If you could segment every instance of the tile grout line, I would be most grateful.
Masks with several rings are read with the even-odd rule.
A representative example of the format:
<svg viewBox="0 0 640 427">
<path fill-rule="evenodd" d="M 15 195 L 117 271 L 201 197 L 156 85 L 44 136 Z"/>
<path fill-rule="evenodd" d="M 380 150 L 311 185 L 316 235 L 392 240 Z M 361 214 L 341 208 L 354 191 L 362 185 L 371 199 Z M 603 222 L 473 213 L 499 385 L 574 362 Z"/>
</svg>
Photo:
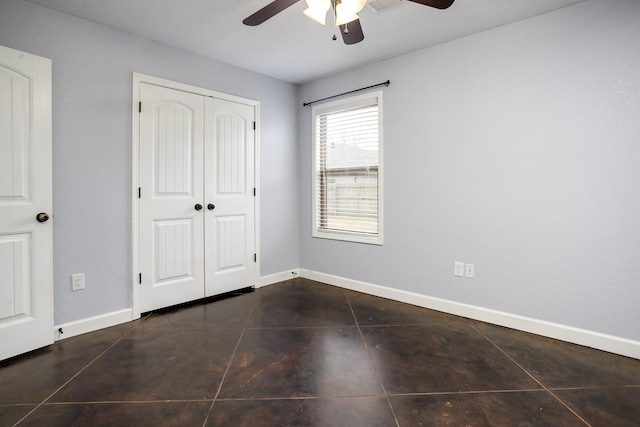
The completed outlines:
<svg viewBox="0 0 640 427">
<path fill-rule="evenodd" d="M 520 389 L 488 390 L 480 390 L 458 391 L 444 391 L 422 392 L 415 392 L 393 393 L 389 396 L 400 396 L 398 397 L 407 396 L 458 396 L 482 394 L 499 394 L 522 393 L 543 393 L 547 391 L 538 387 L 534 389 Z"/>
<path fill-rule="evenodd" d="M 56 402 L 46 403 L 43 405 L 50 406 L 62 406 L 85 405 L 122 405 L 131 404 L 135 405 L 142 404 L 154 404 L 177 403 L 199 403 L 211 401 L 211 399 L 165 399 L 161 400 L 126 400 L 122 401 L 118 400 L 110 401 L 103 401 L 95 400 L 97 401 L 77 402 Z"/>
<path fill-rule="evenodd" d="M 254 311 L 255 305 L 255 301 L 254 299 L 252 307 L 244 322 L 242 331 L 237 341 L 226 368 L 221 379 L 216 393 L 213 398 L 205 419 L 203 421 L 202 427 L 206 426 L 207 422 L 220 393 L 228 372 L 234 359 L 240 344 L 245 333 L 248 328 L 247 324 L 249 320 L 252 316 Z"/>
<path fill-rule="evenodd" d="M 383 383 L 369 348 L 365 339 L 354 311 L 348 296 L 345 296 L 346 299 L 354 320 L 356 327 L 366 351 L 368 355 L 377 377 L 379 384 L 382 389 L 384 396 L 391 411 L 392 415 L 397 427 L 400 427 L 400 424 L 398 420 L 394 409 L 391 403 L 389 396 Z"/>
<path fill-rule="evenodd" d="M 14 427 L 18 426 L 23 422 L 37 410 L 43 406 L 50 399 L 63 388 L 76 378 L 109 351 L 129 334 L 137 325 L 132 325 L 130 328 L 126 329 L 125 333 L 123 334 L 97 356 L 89 362 L 82 368 L 73 375 L 65 382 L 56 389 L 33 409 L 18 421 L 14 425 Z"/>
<path fill-rule="evenodd" d="M 591 386 L 576 386 L 572 387 L 568 386 L 564 387 L 549 387 L 550 390 L 559 391 L 564 391 L 587 390 L 600 390 L 613 389 L 630 388 L 628 389 L 640 388 L 640 385 L 630 384 L 622 384 L 620 385 L 613 385 Z"/>
<path fill-rule="evenodd" d="M 482 390 L 460 391 L 417 392 L 377 394 L 347 395 L 333 395 L 301 396 L 264 397 L 248 397 L 226 398 L 217 398 L 216 401 L 236 402 L 241 401 L 268 401 L 291 400 L 308 400 L 331 399 L 338 399 L 358 397 L 381 397 L 392 396 L 396 397 L 411 396 L 443 396 L 464 395 L 487 394 L 533 393 L 546 393 L 546 390 L 539 388 L 533 389 L 523 389 L 513 390 L 509 389 L 501 390 Z M 141 401 L 138 403 L 152 403 L 156 401 Z M 186 401 L 202 401 L 200 400 L 183 400 Z"/>
<path fill-rule="evenodd" d="M 274 326 L 266 327 L 260 326 L 246 327 L 245 330 L 277 330 L 286 329 L 290 330 L 307 329 L 329 329 L 333 326 L 288 326 Z M 336 325 L 336 327 L 340 327 L 344 328 L 351 327 L 355 327 L 350 325 Z"/>
<path fill-rule="evenodd" d="M 450 392 L 419 392 L 401 393 L 375 394 L 349 395 L 328 395 L 306 396 L 259 397 L 221 398 L 215 398 L 216 402 L 270 401 L 320 400 L 327 399 L 343 399 L 393 396 L 400 397 L 423 396 L 445 396 L 460 395 L 491 394 L 530 393 L 545 393 L 546 390 L 537 388 L 535 389 L 507 390 L 481 390 Z M 52 402 L 42 404 L 49 406 L 71 406 L 80 404 L 85 405 L 124 405 L 176 403 L 192 403 L 213 402 L 213 398 L 209 399 L 174 399 L 152 400 L 123 400 L 103 401 L 99 400 L 82 402 Z M 9 407 L 32 406 L 32 404 L 7 404 L 0 407 Z"/>
<path fill-rule="evenodd" d="M 224 402 L 232 402 L 255 401 L 284 401 L 309 400 L 340 399 L 371 397 L 384 397 L 384 395 L 378 394 L 369 394 L 353 395 L 349 394 L 345 395 L 333 395 L 330 394 L 326 395 L 293 396 L 260 397 L 249 397 L 227 398 L 218 398 L 217 401 Z"/>
<path fill-rule="evenodd" d="M 590 427 L 593 426 L 588 422 L 561 399 L 549 388 L 539 380 L 519 363 L 491 339 L 473 325 L 471 325 L 474 330 L 483 337 L 524 372 L 532 379 L 537 383 L 549 394 L 572 413 L 585 424 Z"/>
</svg>

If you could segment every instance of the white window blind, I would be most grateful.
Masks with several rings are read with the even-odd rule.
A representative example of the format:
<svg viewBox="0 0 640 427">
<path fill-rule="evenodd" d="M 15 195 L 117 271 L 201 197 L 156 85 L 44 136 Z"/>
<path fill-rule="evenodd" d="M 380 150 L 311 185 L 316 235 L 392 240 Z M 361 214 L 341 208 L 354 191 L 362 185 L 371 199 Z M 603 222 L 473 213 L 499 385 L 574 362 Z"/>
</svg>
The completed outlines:
<svg viewBox="0 0 640 427">
<path fill-rule="evenodd" d="M 315 135 L 314 236 L 334 238 L 372 243 L 381 243 L 380 203 L 381 199 L 381 140 L 379 96 L 357 97 L 314 109 Z"/>
</svg>

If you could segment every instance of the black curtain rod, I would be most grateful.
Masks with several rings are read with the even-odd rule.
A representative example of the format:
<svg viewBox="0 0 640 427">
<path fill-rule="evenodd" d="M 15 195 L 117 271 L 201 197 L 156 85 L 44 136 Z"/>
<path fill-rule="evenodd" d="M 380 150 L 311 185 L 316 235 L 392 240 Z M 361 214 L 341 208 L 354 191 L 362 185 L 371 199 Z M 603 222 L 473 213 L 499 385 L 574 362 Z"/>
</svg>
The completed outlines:
<svg viewBox="0 0 640 427">
<path fill-rule="evenodd" d="M 317 100 L 305 103 L 302 103 L 304 107 L 323 101 L 334 98 L 353 93 L 373 88 L 385 85 L 384 86 L 388 87 L 390 84 L 390 80 L 386 80 L 388 81 L 381 83 L 362 88 L 350 91 L 335 95 L 327 97 Z"/>
</svg>

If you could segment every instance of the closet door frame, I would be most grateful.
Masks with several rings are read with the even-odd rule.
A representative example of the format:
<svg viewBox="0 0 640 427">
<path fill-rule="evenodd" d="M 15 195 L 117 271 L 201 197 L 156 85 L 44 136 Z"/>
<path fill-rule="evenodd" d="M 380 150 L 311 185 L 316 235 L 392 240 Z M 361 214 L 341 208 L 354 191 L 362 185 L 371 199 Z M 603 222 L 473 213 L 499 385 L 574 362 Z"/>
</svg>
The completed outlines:
<svg viewBox="0 0 640 427">
<path fill-rule="evenodd" d="M 132 207 L 131 225 L 132 229 L 132 303 L 133 319 L 140 318 L 140 272 L 140 248 L 139 235 L 140 231 L 139 216 L 140 160 L 139 154 L 140 146 L 140 118 L 139 111 L 140 89 L 141 84 L 145 83 L 196 94 L 252 106 L 255 110 L 255 117 L 256 125 L 254 147 L 254 173 L 257 190 L 255 200 L 255 249 L 257 257 L 254 282 L 258 284 L 261 257 L 259 252 L 260 244 L 260 210 L 259 161 L 260 157 L 259 144 L 260 136 L 259 129 L 260 105 L 259 101 L 227 94 L 220 92 L 143 74 L 133 72 L 132 85 L 132 189 L 131 195 Z"/>
</svg>

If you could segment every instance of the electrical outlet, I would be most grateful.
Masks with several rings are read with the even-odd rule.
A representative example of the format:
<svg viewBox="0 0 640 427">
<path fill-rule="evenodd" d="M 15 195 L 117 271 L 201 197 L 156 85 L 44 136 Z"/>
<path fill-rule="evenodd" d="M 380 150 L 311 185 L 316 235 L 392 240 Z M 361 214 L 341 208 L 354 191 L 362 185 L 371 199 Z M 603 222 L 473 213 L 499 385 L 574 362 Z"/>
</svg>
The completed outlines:
<svg viewBox="0 0 640 427">
<path fill-rule="evenodd" d="M 475 268 L 473 264 L 465 264 L 465 277 L 470 278 L 474 278 L 475 276 Z"/>
<path fill-rule="evenodd" d="M 466 265 L 462 262 L 454 262 L 454 276 L 463 277 L 464 277 L 464 265 Z"/>
<path fill-rule="evenodd" d="M 84 273 L 77 273 L 79 274 L 74 274 L 71 276 L 72 286 L 72 291 L 76 291 L 80 290 L 85 289 L 85 282 Z"/>
</svg>

